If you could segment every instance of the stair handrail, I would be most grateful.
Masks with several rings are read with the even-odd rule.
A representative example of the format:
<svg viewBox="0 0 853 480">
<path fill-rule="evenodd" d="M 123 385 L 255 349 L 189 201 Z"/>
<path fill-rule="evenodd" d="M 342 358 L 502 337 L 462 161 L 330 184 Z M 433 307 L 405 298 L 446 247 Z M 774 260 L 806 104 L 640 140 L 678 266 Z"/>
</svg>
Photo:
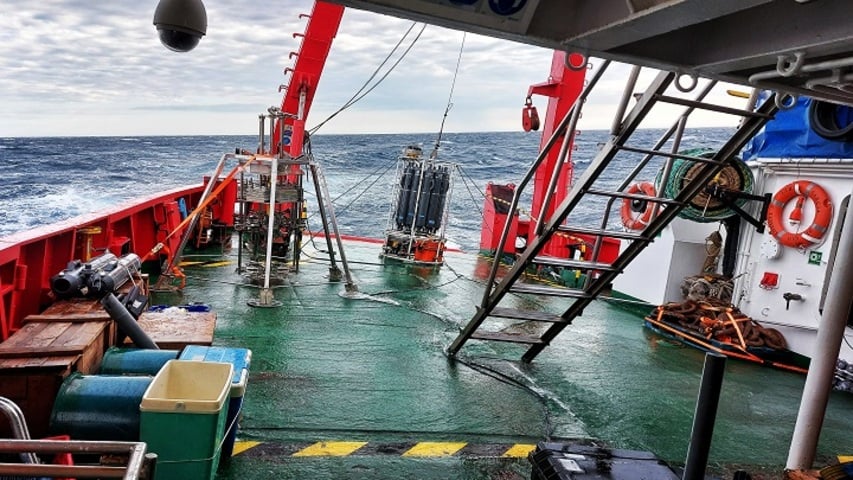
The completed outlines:
<svg viewBox="0 0 853 480">
<path fill-rule="evenodd" d="M 27 440 L 31 439 L 26 422 L 25 417 L 23 413 L 16 403 L 6 397 L 0 396 L 0 412 L 4 413 L 8 419 L 14 438 L 22 440 Z M 34 453 L 28 452 L 24 452 L 19 454 L 22 461 L 26 463 L 35 464 L 41 463 Z"/>
<path fill-rule="evenodd" d="M 687 118 L 696 110 L 696 106 L 689 106 L 684 109 L 678 118 L 665 133 L 661 135 L 654 145 L 650 150 L 657 150 L 663 147 L 675 133 L 676 135 L 673 147 L 673 153 L 677 153 Z M 616 191 L 623 191 L 634 181 L 636 177 L 656 155 L 648 153 L 642 159 L 625 178 L 621 184 L 617 187 Z M 604 217 L 600 225 L 601 230 L 606 229 L 616 197 L 609 199 L 604 210 Z M 694 98 L 694 102 L 701 102 L 717 84 L 717 80 L 711 80 L 705 86 Z M 603 237 L 597 237 L 593 246 L 591 260 L 596 261 L 603 241 Z M 662 186 L 668 181 L 669 173 L 667 170 L 662 177 Z M 657 208 L 651 218 L 656 218 L 659 212 Z M 667 159 L 667 164 L 671 165 L 672 159 Z"/>
<path fill-rule="evenodd" d="M 746 123 L 740 126 L 733 136 L 718 150 L 712 158 L 723 161 L 730 161 L 750 138 L 752 138 L 779 109 L 774 99 L 775 93 L 755 111 L 759 115 L 752 123 Z M 634 242 L 627 247 L 612 264 L 613 270 L 604 273 L 589 285 L 585 289 L 590 296 L 595 297 L 604 289 L 605 285 L 623 270 L 644 247 L 640 242 Z M 698 172 L 693 182 L 681 189 L 674 200 L 684 205 L 695 196 L 713 176 L 714 168 L 711 164 L 705 164 Z M 680 205 L 673 208 L 667 208 L 657 217 L 651 220 L 643 232 L 649 236 L 657 235 L 681 210 Z M 564 325 L 560 324 L 554 324 L 541 336 L 542 344 L 532 345 L 522 357 L 522 362 L 530 363 L 554 337 L 559 334 Z M 579 302 L 575 302 L 562 314 L 563 318 L 572 318 L 580 313 L 585 306 Z"/>
<path fill-rule="evenodd" d="M 494 287 L 494 283 L 500 264 L 500 259 L 505 247 L 509 234 L 512 218 L 518 206 L 520 199 L 521 193 L 533 177 L 536 171 L 572 120 L 574 111 L 582 106 L 592 89 L 597 83 L 610 64 L 611 60 L 605 60 L 575 100 L 571 108 L 560 122 L 515 190 L 508 212 L 508 217 L 504 225 L 495 254 L 495 258 L 491 268 L 481 304 L 482 309 L 486 307 Z"/>
<path fill-rule="evenodd" d="M 533 229 L 534 235 L 540 234 L 543 226 L 545 217 L 553 201 L 554 194 L 561 172 L 564 167 L 564 163 L 569 159 L 569 148 L 572 143 L 572 139 L 581 115 L 582 107 L 586 98 L 579 98 L 577 102 L 578 108 L 572 108 L 570 112 L 571 120 L 565 132 L 565 138 L 562 144 L 551 175 L 539 216 Z"/>
<path fill-rule="evenodd" d="M 48 454 L 70 453 L 93 454 L 115 454 L 128 456 L 127 464 L 123 466 L 99 465 L 68 465 L 0 463 L 0 477 L 9 476 L 19 477 L 54 478 L 72 477 L 77 478 L 121 478 L 125 480 L 152 479 L 158 455 L 151 453 L 146 453 L 147 447 L 145 442 L 104 441 L 93 441 L 71 440 L 67 441 L 0 439 L 0 454 L 24 452 Z"/>
</svg>

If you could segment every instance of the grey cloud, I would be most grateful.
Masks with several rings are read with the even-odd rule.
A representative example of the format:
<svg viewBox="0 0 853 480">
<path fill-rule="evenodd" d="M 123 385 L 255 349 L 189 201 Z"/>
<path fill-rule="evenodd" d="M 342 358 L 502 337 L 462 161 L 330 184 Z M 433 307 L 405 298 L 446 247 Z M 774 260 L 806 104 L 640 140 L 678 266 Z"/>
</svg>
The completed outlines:
<svg viewBox="0 0 853 480">
<path fill-rule="evenodd" d="M 191 111 L 214 112 L 253 112 L 259 109 L 259 105 L 250 103 L 225 103 L 221 104 L 167 104 L 145 105 L 134 106 L 129 110 L 144 111 Z"/>
<path fill-rule="evenodd" d="M 281 71 L 292 63 L 287 54 L 300 46 L 290 33 L 303 31 L 307 20 L 297 18 L 300 13 L 310 13 L 313 1 L 291 0 L 276 3 L 274 9 L 246 0 L 223 2 L 207 1 L 209 31 L 195 52 L 177 55 L 160 46 L 151 21 L 155 2 L 68 0 L 35 3 L 30 0 L 4 0 L 4 27 L 0 32 L 0 103 L 6 107 L 0 114 L 0 125 L 15 125 L 14 116 L 38 112 L 72 111 L 90 114 L 102 112 L 145 112 L 148 119 L 159 112 L 242 113 L 246 108 L 253 112 L 280 102 L 279 84 L 287 81 Z M 353 109 L 353 116 L 341 115 L 334 125 L 343 130 L 359 122 L 358 111 L 420 111 L 427 117 L 445 108 L 462 33 L 431 26 L 387 80 Z M 468 34 L 453 103 L 481 110 L 519 107 L 530 84 L 546 81 L 552 52 Z M 316 96 L 312 118 L 316 122 L 342 105 L 365 81 L 410 25 L 410 21 L 349 9 L 345 13 Z M 120 124 L 132 129 L 135 116 Z"/>
</svg>

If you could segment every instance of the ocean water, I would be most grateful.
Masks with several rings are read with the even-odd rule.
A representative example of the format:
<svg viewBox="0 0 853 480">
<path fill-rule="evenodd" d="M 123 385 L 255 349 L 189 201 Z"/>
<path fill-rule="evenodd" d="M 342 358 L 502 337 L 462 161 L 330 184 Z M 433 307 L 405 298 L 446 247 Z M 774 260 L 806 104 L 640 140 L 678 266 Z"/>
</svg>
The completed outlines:
<svg viewBox="0 0 853 480">
<path fill-rule="evenodd" d="M 0 138 L 0 236 L 6 235 L 103 209 L 141 196 L 176 187 L 199 183 L 204 175 L 211 173 L 222 154 L 238 148 L 254 150 L 257 140 L 255 136 L 159 136 L 155 137 L 56 137 Z M 312 138 L 312 150 L 326 176 L 342 233 L 380 238 L 388 225 L 398 155 L 404 146 L 417 143 L 430 153 L 435 142 L 435 134 L 388 134 L 384 135 L 317 135 Z M 447 234 L 450 243 L 467 251 L 477 251 L 484 191 L 486 183 L 519 183 L 537 154 L 541 135 L 535 132 L 445 133 L 438 158 L 458 164 L 453 186 Z M 584 131 L 576 140 L 573 155 L 576 176 L 580 174 L 608 138 L 606 131 Z M 724 128 L 688 129 L 682 142 L 682 148 L 719 147 L 733 130 Z M 639 157 L 627 155 L 616 160 L 601 182 L 612 187 L 633 167 Z M 636 133 L 631 145 L 648 147 L 663 131 L 643 130 Z M 585 223 L 600 218 L 593 205 L 582 205 L 571 221 Z M 640 178 L 651 180 L 660 164 L 653 164 Z M 321 227 L 315 214 L 308 223 L 313 230 Z M 309 200 L 309 214 L 316 211 L 316 202 L 312 196 Z M 522 207 L 529 208 L 529 197 L 522 199 Z"/>
</svg>

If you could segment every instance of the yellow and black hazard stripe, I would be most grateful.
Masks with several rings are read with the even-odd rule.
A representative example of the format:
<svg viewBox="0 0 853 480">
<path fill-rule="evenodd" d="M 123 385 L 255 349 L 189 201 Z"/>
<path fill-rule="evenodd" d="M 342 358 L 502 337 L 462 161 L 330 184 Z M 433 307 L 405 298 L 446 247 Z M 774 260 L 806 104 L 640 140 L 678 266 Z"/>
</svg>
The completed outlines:
<svg viewBox="0 0 853 480">
<path fill-rule="evenodd" d="M 323 441 L 312 443 L 286 443 L 239 441 L 235 443 L 233 455 L 245 457 L 279 456 L 300 457 L 361 456 L 373 456 L 390 455 L 404 457 L 449 457 L 472 458 L 526 458 L 529 452 L 535 449 L 535 445 L 522 443 L 514 444 L 469 443 L 465 442 L 376 442 L 354 441 Z"/>
</svg>

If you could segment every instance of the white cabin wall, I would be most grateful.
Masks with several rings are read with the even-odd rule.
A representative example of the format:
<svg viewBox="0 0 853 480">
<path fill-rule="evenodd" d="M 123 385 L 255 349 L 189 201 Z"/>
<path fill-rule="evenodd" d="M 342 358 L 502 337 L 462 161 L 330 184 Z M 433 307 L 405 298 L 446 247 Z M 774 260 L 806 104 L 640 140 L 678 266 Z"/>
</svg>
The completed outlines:
<svg viewBox="0 0 853 480">
<path fill-rule="evenodd" d="M 683 278 L 700 273 L 706 254 L 705 238 L 712 232 L 718 229 L 719 223 L 703 224 L 678 218 L 665 228 L 659 237 L 640 253 L 614 281 L 614 291 L 657 305 L 672 301 L 682 301 L 681 288 Z"/>
<path fill-rule="evenodd" d="M 828 166 L 819 160 L 807 159 L 798 161 L 763 162 L 755 169 L 757 185 L 763 185 L 763 191 L 773 194 L 787 184 L 797 180 L 808 180 L 816 183 L 825 189 L 831 198 L 833 205 L 833 221 L 821 244 L 802 251 L 788 247 L 779 246 L 779 257 L 771 258 L 762 254 L 762 243 L 770 237 L 767 233 L 760 234 L 751 228 L 745 229 L 741 244 L 740 259 L 735 274 L 740 276 L 736 282 L 733 303 L 746 314 L 766 326 L 777 328 L 786 336 L 790 350 L 812 357 L 815 334 L 821 320 L 820 303 L 825 286 L 827 267 L 839 218 L 839 208 L 844 198 L 850 194 L 853 183 L 853 162 L 846 165 L 834 161 L 834 166 Z M 843 344 L 841 358 L 853 362 L 853 330 L 846 328 L 845 333 L 847 344 Z M 760 284 L 765 272 L 779 274 L 778 287 L 771 289 L 762 288 Z M 814 207 L 808 199 L 804 205 L 804 216 L 800 230 L 809 225 L 814 217 Z M 804 301 L 791 301 L 789 306 L 782 296 L 787 292 L 798 294 L 803 297 Z M 820 264 L 808 262 L 812 253 L 820 254 Z M 787 218 L 795 202 L 791 201 L 783 214 L 783 218 Z"/>
</svg>

